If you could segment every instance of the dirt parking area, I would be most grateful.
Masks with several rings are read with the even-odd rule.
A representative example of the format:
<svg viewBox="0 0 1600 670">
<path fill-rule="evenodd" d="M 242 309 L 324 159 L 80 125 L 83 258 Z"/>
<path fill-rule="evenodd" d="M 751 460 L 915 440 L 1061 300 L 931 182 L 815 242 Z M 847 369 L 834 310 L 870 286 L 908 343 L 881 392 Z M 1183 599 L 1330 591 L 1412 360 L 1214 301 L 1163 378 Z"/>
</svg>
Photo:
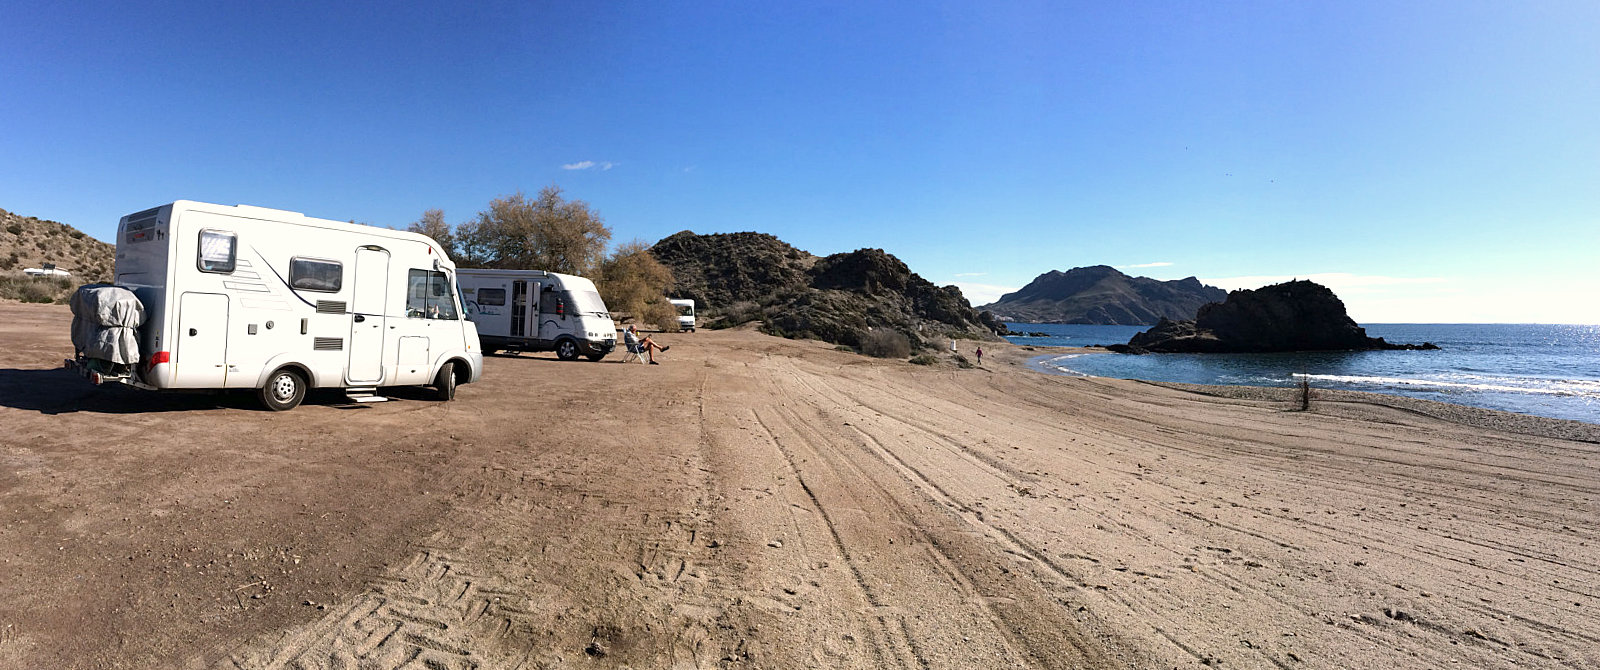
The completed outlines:
<svg viewBox="0 0 1600 670">
<path fill-rule="evenodd" d="M 1272 401 L 1222 398 L 1129 382 L 1051 377 L 1025 370 L 1025 353 L 996 344 L 983 369 L 925 368 L 742 331 L 663 334 L 662 366 L 558 361 L 550 354 L 489 357 L 484 378 L 445 404 L 423 389 L 393 389 L 391 402 L 357 405 L 326 393 L 287 413 L 263 412 L 250 395 L 174 395 L 94 387 L 56 368 L 71 352 L 65 307 L 0 304 L 0 667 L 31 668 L 748 668 L 1401 667 L 1600 667 L 1600 447 L 1594 443 L 1473 428 L 1379 405 L 1337 402 L 1307 414 Z"/>
</svg>

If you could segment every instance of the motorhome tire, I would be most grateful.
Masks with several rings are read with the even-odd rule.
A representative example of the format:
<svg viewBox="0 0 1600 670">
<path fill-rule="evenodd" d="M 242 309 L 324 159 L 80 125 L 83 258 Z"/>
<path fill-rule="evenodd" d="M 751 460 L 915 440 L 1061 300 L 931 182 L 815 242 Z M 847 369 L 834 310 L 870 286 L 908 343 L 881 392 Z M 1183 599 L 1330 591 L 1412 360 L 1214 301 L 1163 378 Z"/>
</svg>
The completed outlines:
<svg viewBox="0 0 1600 670">
<path fill-rule="evenodd" d="M 292 369 L 284 368 L 276 371 L 269 375 L 265 384 L 258 392 L 259 399 L 266 408 L 272 411 L 286 411 L 298 406 L 306 395 L 306 382 L 302 375 Z"/>
<path fill-rule="evenodd" d="M 444 364 L 439 371 L 433 384 L 441 401 L 452 401 L 455 395 L 457 384 L 454 372 L 455 364 L 452 360 Z"/>
<path fill-rule="evenodd" d="M 558 342 L 556 346 L 556 352 L 559 359 L 563 361 L 575 361 L 579 355 L 577 343 L 573 340 L 565 339 Z"/>
</svg>

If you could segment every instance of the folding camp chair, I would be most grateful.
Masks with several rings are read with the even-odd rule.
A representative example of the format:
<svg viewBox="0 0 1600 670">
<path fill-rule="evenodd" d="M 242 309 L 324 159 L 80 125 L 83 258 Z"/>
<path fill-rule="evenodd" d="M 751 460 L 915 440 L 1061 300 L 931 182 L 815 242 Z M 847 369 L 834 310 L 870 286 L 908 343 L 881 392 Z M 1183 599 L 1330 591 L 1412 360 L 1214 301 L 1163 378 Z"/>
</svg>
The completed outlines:
<svg viewBox="0 0 1600 670">
<path fill-rule="evenodd" d="M 637 338 L 627 337 L 625 340 L 625 349 L 626 353 L 620 362 L 625 363 L 635 360 L 642 364 L 646 362 L 645 356 L 646 352 L 645 347 Z"/>
</svg>

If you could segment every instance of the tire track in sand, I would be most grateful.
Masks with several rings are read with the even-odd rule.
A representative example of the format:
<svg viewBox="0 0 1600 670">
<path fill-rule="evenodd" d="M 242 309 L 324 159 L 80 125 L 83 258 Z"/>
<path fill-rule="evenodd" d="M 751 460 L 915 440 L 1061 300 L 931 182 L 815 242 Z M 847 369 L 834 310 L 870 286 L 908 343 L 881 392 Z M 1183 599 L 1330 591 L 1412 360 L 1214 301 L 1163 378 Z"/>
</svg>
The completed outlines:
<svg viewBox="0 0 1600 670">
<path fill-rule="evenodd" d="M 825 430 L 838 422 L 767 371 L 766 384 L 782 401 L 761 413 L 760 420 L 814 497 L 816 506 L 827 511 L 842 551 L 860 578 L 861 587 L 884 607 L 897 609 L 900 602 L 939 602 L 932 609 L 943 612 L 937 621 L 901 619 L 912 644 L 930 651 L 917 653 L 920 661 L 962 666 L 961 653 L 970 654 L 966 664 L 998 656 L 1040 667 L 1105 667 L 1118 663 L 1107 638 L 1082 633 L 1085 622 L 1069 614 L 1063 597 L 1040 588 L 1040 584 L 1006 565 L 1032 563 L 1032 557 L 996 545 L 993 539 L 974 533 L 945 506 L 913 488 L 890 487 L 888 483 L 905 479 L 863 443 L 855 430 Z M 800 414 L 796 408 L 810 409 L 816 416 Z"/>
<path fill-rule="evenodd" d="M 426 546 L 398 571 L 372 577 L 367 591 L 349 600 L 314 623 L 289 631 L 270 644 L 253 650 L 235 652 L 216 667 L 243 670 L 313 670 L 355 668 L 366 670 L 392 670 L 409 667 L 449 670 L 520 667 L 532 650 L 516 642 L 514 632 L 530 614 L 527 597 L 455 560 L 445 547 Z"/>
</svg>

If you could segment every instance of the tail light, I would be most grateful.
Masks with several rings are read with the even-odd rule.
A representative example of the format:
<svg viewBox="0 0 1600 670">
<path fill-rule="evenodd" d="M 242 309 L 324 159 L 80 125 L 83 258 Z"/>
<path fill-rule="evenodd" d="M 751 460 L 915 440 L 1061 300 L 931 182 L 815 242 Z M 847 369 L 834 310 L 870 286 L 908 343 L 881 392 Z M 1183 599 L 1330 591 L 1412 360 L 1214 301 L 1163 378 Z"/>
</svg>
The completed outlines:
<svg viewBox="0 0 1600 670">
<path fill-rule="evenodd" d="M 146 362 L 146 369 L 148 370 L 157 365 L 170 362 L 170 352 L 166 351 L 158 351 L 151 356 Z"/>
</svg>

